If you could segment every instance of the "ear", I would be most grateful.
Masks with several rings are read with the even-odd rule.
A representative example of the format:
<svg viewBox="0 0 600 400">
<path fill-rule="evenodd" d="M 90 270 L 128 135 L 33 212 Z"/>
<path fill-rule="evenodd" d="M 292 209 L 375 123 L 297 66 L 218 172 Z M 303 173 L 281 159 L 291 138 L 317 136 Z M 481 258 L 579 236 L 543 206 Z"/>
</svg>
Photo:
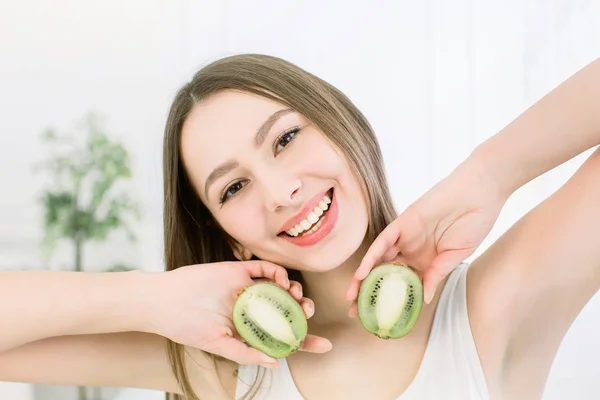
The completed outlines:
<svg viewBox="0 0 600 400">
<path fill-rule="evenodd" d="M 240 261 L 247 261 L 251 259 L 252 258 L 252 254 L 249 250 L 238 244 L 236 244 L 233 248 L 233 252 L 235 257 Z"/>
</svg>

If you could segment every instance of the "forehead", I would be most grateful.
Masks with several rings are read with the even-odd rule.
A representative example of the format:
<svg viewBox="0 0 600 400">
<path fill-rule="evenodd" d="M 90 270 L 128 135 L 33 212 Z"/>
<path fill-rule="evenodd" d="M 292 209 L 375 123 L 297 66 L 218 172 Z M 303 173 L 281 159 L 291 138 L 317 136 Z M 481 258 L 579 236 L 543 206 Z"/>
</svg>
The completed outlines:
<svg viewBox="0 0 600 400">
<path fill-rule="evenodd" d="M 231 132 L 233 127 L 236 131 L 242 124 L 247 125 L 247 129 L 258 128 L 264 119 L 276 111 L 284 108 L 282 105 L 258 95 L 238 91 L 228 90 L 213 95 L 195 105 L 185 123 L 183 129 L 184 134 L 188 131 L 210 130 L 212 132 L 224 133 Z"/>
<path fill-rule="evenodd" d="M 255 134 L 264 121 L 275 112 L 286 107 L 261 96 L 248 93 L 235 91 L 225 91 L 213 95 L 195 105 L 182 127 L 181 144 L 183 161 L 195 185 L 202 185 L 212 169 L 224 162 L 248 151 L 253 144 Z"/>
</svg>

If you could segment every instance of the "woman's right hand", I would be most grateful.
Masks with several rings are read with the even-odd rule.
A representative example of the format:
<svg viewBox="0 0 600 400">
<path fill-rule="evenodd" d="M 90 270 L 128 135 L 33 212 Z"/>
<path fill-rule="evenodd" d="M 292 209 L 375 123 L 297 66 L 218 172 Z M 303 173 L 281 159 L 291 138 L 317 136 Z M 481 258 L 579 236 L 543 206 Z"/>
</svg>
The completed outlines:
<svg viewBox="0 0 600 400">
<path fill-rule="evenodd" d="M 260 364 L 266 367 L 277 366 L 276 360 L 249 346 L 242 341 L 236 331 L 231 318 L 234 303 L 239 292 L 247 286 L 262 280 L 272 281 L 286 290 L 299 302 L 308 319 L 314 314 L 314 303 L 309 298 L 303 298 L 301 285 L 297 282 L 288 280 L 287 271 L 283 267 L 262 260 L 223 262 L 185 266 L 171 271 L 155 274 L 157 286 L 156 298 L 149 300 L 157 305 L 146 311 L 153 313 L 149 317 L 152 332 L 168 338 L 175 342 L 221 356 L 240 364 Z M 315 353 L 328 352 L 333 347 L 327 339 L 308 334 L 300 350 Z"/>
</svg>

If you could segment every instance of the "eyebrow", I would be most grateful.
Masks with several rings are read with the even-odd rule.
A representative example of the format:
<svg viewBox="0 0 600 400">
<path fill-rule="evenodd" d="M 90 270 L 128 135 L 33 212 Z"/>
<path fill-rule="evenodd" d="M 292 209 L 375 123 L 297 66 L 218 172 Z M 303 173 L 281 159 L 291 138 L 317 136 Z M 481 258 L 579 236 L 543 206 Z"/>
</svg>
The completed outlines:
<svg viewBox="0 0 600 400">
<path fill-rule="evenodd" d="M 260 147 L 264 142 L 272 126 L 284 115 L 294 111 L 291 109 L 283 109 L 274 113 L 266 120 L 262 124 L 257 131 L 254 139 L 256 147 Z M 215 181 L 228 173 L 235 168 L 239 166 L 239 163 L 233 160 L 229 160 L 221 164 L 210 173 L 205 184 L 205 197 L 208 198 L 208 191 L 210 187 Z"/>
</svg>

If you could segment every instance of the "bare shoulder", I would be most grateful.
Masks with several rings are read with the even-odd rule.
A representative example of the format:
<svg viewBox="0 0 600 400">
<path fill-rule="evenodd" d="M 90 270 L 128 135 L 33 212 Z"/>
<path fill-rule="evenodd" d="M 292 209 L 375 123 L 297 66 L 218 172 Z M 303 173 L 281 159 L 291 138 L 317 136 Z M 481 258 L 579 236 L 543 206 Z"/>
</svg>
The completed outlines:
<svg viewBox="0 0 600 400">
<path fill-rule="evenodd" d="M 519 393 L 526 398 L 539 398 L 548 373 L 560 343 L 573 321 L 590 299 L 600 288 L 600 247 L 597 236 L 600 231 L 600 151 L 596 150 L 561 188 L 528 213 L 472 263 L 468 275 L 468 306 L 472 330 L 486 375 L 497 391 Z"/>
</svg>

